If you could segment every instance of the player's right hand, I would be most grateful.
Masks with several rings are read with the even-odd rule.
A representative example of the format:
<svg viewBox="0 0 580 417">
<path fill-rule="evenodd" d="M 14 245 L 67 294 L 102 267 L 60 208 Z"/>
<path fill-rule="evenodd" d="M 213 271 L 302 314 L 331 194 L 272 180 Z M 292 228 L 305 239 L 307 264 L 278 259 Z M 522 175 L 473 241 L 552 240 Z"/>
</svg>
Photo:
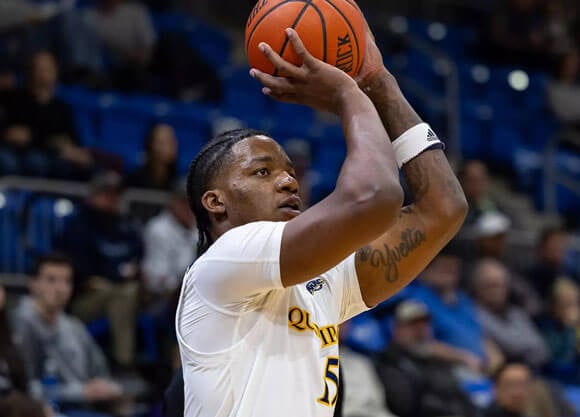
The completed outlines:
<svg viewBox="0 0 580 417">
<path fill-rule="evenodd" d="M 294 65 L 284 60 L 267 43 L 261 43 L 259 47 L 261 51 L 273 64 L 280 76 L 269 75 L 254 68 L 250 69 L 250 75 L 262 83 L 263 87 L 263 93 L 280 101 L 306 105 L 315 109 L 334 113 L 340 115 L 345 101 L 359 89 L 354 79 L 341 70 L 313 57 L 304 46 L 296 31 L 292 29 L 286 29 L 286 33 L 292 46 L 302 61 L 301 67 Z"/>
</svg>

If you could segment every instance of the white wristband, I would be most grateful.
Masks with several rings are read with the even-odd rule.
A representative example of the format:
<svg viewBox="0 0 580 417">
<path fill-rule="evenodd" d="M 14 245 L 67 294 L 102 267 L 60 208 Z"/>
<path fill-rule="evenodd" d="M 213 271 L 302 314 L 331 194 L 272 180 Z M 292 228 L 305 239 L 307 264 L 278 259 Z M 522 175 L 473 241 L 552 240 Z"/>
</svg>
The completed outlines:
<svg viewBox="0 0 580 417">
<path fill-rule="evenodd" d="M 444 150 L 444 145 L 430 127 L 427 123 L 421 123 L 411 128 L 405 132 L 393 142 L 393 146 L 398 166 L 400 168 L 406 163 L 417 156 L 424 151 L 436 145 L 440 148 Z"/>
</svg>

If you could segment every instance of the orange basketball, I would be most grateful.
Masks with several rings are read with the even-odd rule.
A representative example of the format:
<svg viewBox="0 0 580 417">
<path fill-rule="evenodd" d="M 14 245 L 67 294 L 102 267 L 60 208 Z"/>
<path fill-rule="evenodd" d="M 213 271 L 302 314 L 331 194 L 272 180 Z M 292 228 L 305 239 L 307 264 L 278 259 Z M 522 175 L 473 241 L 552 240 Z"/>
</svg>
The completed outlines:
<svg viewBox="0 0 580 417">
<path fill-rule="evenodd" d="M 363 16 L 353 0 L 258 0 L 247 21 L 245 35 L 245 48 L 250 66 L 267 73 L 276 75 L 273 65 L 258 49 L 259 42 L 266 42 L 286 60 L 297 65 L 301 64 L 285 33 L 286 28 L 294 28 L 297 32 L 308 50 L 313 56 L 339 68 L 352 76 L 357 74 L 362 64 L 366 43 L 366 28 Z"/>
</svg>

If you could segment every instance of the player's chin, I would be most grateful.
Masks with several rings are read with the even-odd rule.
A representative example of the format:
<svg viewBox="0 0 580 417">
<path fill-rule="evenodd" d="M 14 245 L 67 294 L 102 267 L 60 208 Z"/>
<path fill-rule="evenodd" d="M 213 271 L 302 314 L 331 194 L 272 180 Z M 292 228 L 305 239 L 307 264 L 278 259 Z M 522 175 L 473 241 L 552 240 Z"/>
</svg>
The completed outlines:
<svg viewBox="0 0 580 417">
<path fill-rule="evenodd" d="M 288 207 L 280 207 L 282 208 L 278 208 L 278 213 L 281 217 L 282 222 L 283 221 L 287 221 L 292 219 L 296 217 L 301 214 L 301 211 L 299 210 Z"/>
</svg>

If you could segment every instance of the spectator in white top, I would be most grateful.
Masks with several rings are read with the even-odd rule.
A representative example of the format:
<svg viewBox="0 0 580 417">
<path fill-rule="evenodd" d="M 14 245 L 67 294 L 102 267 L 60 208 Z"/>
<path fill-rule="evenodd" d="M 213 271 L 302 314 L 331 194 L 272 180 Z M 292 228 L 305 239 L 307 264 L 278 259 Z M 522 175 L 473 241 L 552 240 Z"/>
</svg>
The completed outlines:
<svg viewBox="0 0 580 417">
<path fill-rule="evenodd" d="M 195 258 L 198 235 L 195 218 L 189 207 L 185 187 L 185 181 L 181 180 L 175 185 L 170 203 L 164 211 L 149 221 L 144 231 L 145 253 L 143 264 L 146 286 L 149 291 L 156 295 L 166 296 L 171 294 L 179 288 L 185 271 Z"/>
</svg>

